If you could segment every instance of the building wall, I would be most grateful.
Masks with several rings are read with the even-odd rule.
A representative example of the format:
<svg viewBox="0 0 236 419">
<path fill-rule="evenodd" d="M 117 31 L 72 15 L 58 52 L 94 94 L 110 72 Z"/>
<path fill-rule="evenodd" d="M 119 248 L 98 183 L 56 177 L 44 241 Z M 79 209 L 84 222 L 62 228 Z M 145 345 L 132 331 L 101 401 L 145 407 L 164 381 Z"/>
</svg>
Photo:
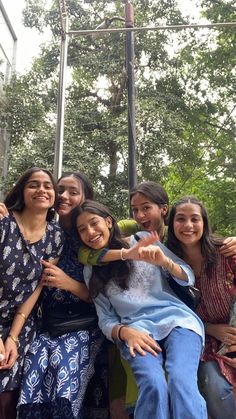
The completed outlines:
<svg viewBox="0 0 236 419">
<path fill-rule="evenodd" d="M 12 74 L 15 72 L 15 66 L 16 48 L 17 38 L 11 23 L 6 12 L 2 1 L 0 0 L 0 26 L 1 30 L 0 47 L 0 112 L 2 112 L 5 104 L 7 100 L 4 90 L 4 86 L 10 82 Z M 10 136 L 6 128 L 0 128 L 0 201 L 4 200 L 4 180 L 7 176 L 8 164 L 8 153 L 10 141 Z"/>
</svg>

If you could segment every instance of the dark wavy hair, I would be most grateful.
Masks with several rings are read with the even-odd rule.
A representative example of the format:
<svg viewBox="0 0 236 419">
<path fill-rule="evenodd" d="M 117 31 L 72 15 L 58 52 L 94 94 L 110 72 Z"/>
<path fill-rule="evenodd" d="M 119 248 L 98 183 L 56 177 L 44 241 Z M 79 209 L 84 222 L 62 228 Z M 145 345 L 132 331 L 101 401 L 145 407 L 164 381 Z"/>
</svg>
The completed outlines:
<svg viewBox="0 0 236 419">
<path fill-rule="evenodd" d="M 57 190 L 55 181 L 51 172 L 46 169 L 37 167 L 33 167 L 25 171 L 22 175 L 17 181 L 13 188 L 8 193 L 4 201 L 5 204 L 8 210 L 22 212 L 25 206 L 24 197 L 24 191 L 26 184 L 30 178 L 34 173 L 42 171 L 48 175 L 52 183 L 55 194 L 55 202 L 53 207 L 48 209 L 47 218 L 47 222 L 53 219 L 55 215 L 55 211 L 54 208 L 56 204 L 57 200 Z"/>
<path fill-rule="evenodd" d="M 80 181 L 83 191 L 86 200 L 87 199 L 91 199 L 91 201 L 94 197 L 94 193 L 92 184 L 87 176 L 83 173 L 79 171 L 75 172 L 66 172 L 58 179 L 57 184 L 61 179 L 69 177 L 73 177 Z"/>
<path fill-rule="evenodd" d="M 144 195 L 156 204 L 161 208 L 165 205 L 167 205 L 167 211 L 163 218 L 165 224 L 166 226 L 168 222 L 169 202 L 169 198 L 167 193 L 163 187 L 159 184 L 155 182 L 151 181 L 146 181 L 140 183 L 133 188 L 130 193 L 130 202 L 135 194 L 140 193 Z"/>
<path fill-rule="evenodd" d="M 184 204 L 189 203 L 200 206 L 200 208 L 203 221 L 203 233 L 200 242 L 201 248 L 201 252 L 203 256 L 206 261 L 207 267 L 208 272 L 216 262 L 217 254 L 217 246 L 221 246 L 223 239 L 212 234 L 209 222 L 207 211 L 201 202 L 196 198 L 192 196 L 186 196 L 176 202 L 172 207 L 169 216 L 167 240 L 166 244 L 169 249 L 178 256 L 183 259 L 184 255 L 183 249 L 181 243 L 177 238 L 174 231 L 174 220 L 176 212 L 177 206 Z"/>
<path fill-rule="evenodd" d="M 132 264 L 129 260 L 124 261 L 119 260 L 107 263 L 101 266 L 94 266 L 92 277 L 89 284 L 89 290 L 92 297 L 96 297 L 100 293 L 105 294 L 108 284 L 112 281 L 123 290 L 128 289 L 129 276 Z M 76 222 L 78 217 L 85 212 L 97 215 L 105 219 L 110 216 L 112 222 L 112 226 L 110 229 L 110 236 L 108 245 L 109 249 L 115 249 L 128 248 L 129 246 L 127 242 L 122 237 L 116 221 L 110 211 L 102 204 L 98 202 L 90 200 L 86 200 L 81 205 L 74 208 L 71 215 L 72 230 L 72 234 L 77 234 L 80 244 L 84 244 L 82 241 L 78 232 Z"/>
</svg>

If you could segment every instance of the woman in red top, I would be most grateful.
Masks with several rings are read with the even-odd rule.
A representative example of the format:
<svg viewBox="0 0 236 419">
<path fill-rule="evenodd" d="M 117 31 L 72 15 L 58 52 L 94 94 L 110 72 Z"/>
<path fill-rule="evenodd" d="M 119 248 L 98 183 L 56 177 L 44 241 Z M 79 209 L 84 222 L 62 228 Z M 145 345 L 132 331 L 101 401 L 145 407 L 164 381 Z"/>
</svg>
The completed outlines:
<svg viewBox="0 0 236 419">
<path fill-rule="evenodd" d="M 222 256 L 219 252 L 222 241 L 216 238 L 211 234 L 206 210 L 198 200 L 192 197 L 185 197 L 177 202 L 172 208 L 169 218 L 168 236 L 167 243 L 168 248 L 187 262 L 194 271 L 196 279 L 195 285 L 201 290 L 201 300 L 196 312 L 204 323 L 206 332 L 206 345 L 202 356 L 202 360 L 199 370 L 200 383 L 202 392 L 206 400 L 209 413 L 212 419 L 236 418 L 236 403 L 234 395 L 236 387 L 236 357 L 234 357 L 236 349 L 236 328 L 228 324 L 232 305 L 235 300 L 236 286 L 236 261 L 231 258 Z M 228 346 L 225 356 L 217 354 L 222 343 Z"/>
</svg>

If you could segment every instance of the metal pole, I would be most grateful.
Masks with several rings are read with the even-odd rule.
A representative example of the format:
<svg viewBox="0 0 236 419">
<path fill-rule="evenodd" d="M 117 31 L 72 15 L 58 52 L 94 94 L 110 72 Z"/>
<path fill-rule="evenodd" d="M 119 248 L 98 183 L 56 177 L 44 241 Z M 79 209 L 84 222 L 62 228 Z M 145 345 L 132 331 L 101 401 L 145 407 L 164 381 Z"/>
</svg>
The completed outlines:
<svg viewBox="0 0 236 419">
<path fill-rule="evenodd" d="M 69 20 L 67 15 L 63 17 L 64 23 L 64 30 L 62 31 L 61 40 L 60 58 L 59 81 L 58 89 L 57 110 L 57 123 L 55 143 L 54 168 L 54 175 L 57 180 L 60 177 L 62 172 L 63 150 L 64 132 L 64 124 L 65 102 L 66 76 L 67 59 L 68 47 L 68 33 Z"/>
<path fill-rule="evenodd" d="M 128 92 L 128 180 L 129 192 L 135 186 L 137 182 L 136 163 L 136 132 L 135 109 L 135 94 L 134 71 L 134 33 L 130 31 L 126 35 L 126 60 Z M 126 28 L 134 27 L 134 16 L 133 5 L 127 2 L 125 6 L 125 24 Z"/>
<path fill-rule="evenodd" d="M 99 26 L 97 29 L 83 30 L 71 30 L 67 33 L 71 36 L 86 36 L 95 34 L 102 35 L 108 33 L 112 34 L 113 33 L 141 32 L 152 31 L 179 30 L 194 29 L 194 30 L 207 28 L 212 29 L 223 28 L 227 29 L 231 29 L 236 27 L 236 22 L 220 22 L 218 23 L 205 24 L 171 25 L 149 26 L 141 27 L 115 28 L 99 29 Z"/>
</svg>

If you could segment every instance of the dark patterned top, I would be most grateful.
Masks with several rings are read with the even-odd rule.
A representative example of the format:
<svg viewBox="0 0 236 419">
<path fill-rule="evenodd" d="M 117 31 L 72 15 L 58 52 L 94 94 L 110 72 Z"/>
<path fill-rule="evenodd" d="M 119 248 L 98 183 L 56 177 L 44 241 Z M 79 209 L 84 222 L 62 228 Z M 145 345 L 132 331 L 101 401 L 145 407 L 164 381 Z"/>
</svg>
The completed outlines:
<svg viewBox="0 0 236 419">
<path fill-rule="evenodd" d="M 203 265 L 200 276 L 196 278 L 195 286 L 201 291 L 201 300 L 196 312 L 204 323 L 223 324 L 228 324 L 230 312 L 236 285 L 236 263 L 230 258 L 226 258 L 218 253 L 216 262 L 209 275 L 206 271 L 206 267 Z M 219 365 L 221 372 L 232 385 L 236 387 L 236 370 L 225 363 L 221 356 L 216 354 L 220 347 L 221 343 L 212 336 L 206 335 L 206 340 L 205 349 L 202 358 L 203 361 L 208 361 L 212 360 L 216 361 Z"/>
<path fill-rule="evenodd" d="M 96 311 L 94 305 L 85 302 L 68 291 L 51 287 L 43 287 L 40 304 L 42 309 L 42 325 L 43 333 L 38 334 L 31 344 L 25 360 L 25 364 L 18 407 L 19 411 L 19 418 L 28 419 L 35 417 L 58 417 L 68 419 L 86 417 L 96 419 L 108 419 L 107 374 L 107 360 L 102 360 L 99 351 L 102 350 L 106 355 L 104 345 L 101 349 L 104 338 L 97 326 L 90 330 L 77 330 L 54 337 L 47 333 L 47 321 L 50 317 L 50 313 L 63 315 L 64 319 L 69 319 L 72 312 L 81 315 L 81 319 L 88 317 L 96 317 Z M 83 283 L 83 266 L 77 261 L 77 244 L 66 232 L 66 241 L 58 265 L 65 273 L 77 281 Z M 95 369 L 96 373 L 92 383 L 89 388 L 89 398 L 86 402 L 86 416 L 82 415 L 85 391 Z M 95 364 L 98 357 L 99 364 Z"/>
<path fill-rule="evenodd" d="M 45 233 L 39 241 L 31 244 L 25 240 L 13 215 L 11 214 L 7 217 L 3 218 L 0 222 L 0 252 L 2 256 L 0 262 L 0 330 L 2 330 L 4 339 L 6 337 L 17 307 L 23 303 L 32 293 L 38 284 L 42 271 L 43 267 L 39 260 L 44 259 L 46 260 L 58 258 L 61 253 L 63 247 L 64 235 L 60 226 L 54 221 L 48 222 Z M 27 320 L 19 337 L 20 343 L 19 357 L 12 370 L 0 372 L 0 392 L 6 390 L 12 390 L 19 386 L 19 378 L 24 355 L 27 351 L 33 335 L 34 322 L 32 314 Z"/>
</svg>

